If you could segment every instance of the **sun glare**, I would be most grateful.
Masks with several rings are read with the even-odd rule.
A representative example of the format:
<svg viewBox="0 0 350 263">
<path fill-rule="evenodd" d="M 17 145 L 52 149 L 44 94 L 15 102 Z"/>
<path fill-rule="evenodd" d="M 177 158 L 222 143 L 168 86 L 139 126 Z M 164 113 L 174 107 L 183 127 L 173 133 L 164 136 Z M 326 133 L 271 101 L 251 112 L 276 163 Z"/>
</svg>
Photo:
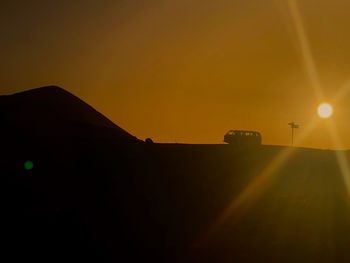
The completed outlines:
<svg viewBox="0 0 350 263">
<path fill-rule="evenodd" d="M 333 113 L 333 106 L 332 108 L 331 104 L 327 103 L 323 103 L 319 105 L 317 109 L 317 112 L 319 116 L 320 117 L 325 119 L 331 117 Z"/>
</svg>

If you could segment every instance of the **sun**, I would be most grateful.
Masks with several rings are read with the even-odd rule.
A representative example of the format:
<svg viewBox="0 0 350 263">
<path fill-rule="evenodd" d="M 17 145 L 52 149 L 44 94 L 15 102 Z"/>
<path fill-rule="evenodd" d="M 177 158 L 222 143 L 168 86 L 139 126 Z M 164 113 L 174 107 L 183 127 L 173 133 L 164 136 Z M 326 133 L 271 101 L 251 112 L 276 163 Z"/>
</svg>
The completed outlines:
<svg viewBox="0 0 350 263">
<path fill-rule="evenodd" d="M 317 112 L 320 118 L 324 118 L 325 119 L 331 117 L 333 113 L 333 108 L 331 104 L 327 103 L 322 103 L 318 106 L 317 111 Z"/>
</svg>

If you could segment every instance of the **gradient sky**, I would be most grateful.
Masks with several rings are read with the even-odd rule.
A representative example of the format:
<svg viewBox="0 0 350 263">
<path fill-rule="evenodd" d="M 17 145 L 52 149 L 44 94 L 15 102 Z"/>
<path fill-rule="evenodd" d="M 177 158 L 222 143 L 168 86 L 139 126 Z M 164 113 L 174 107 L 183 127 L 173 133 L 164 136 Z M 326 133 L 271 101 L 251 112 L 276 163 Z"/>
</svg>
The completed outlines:
<svg viewBox="0 0 350 263">
<path fill-rule="evenodd" d="M 264 144 L 290 144 L 290 130 L 287 124 L 293 120 L 301 124 L 298 135 L 314 116 L 318 101 L 306 72 L 297 33 L 286 0 L 125 0 L 114 1 L 104 0 L 62 0 L 52 1 L 36 0 L 28 1 L 6 0 L 0 2 L 0 94 L 7 94 L 41 86 L 54 84 L 62 87 L 82 98 L 117 124 L 139 138 L 152 137 L 156 142 L 221 143 L 225 132 L 230 129 L 246 129 L 262 131 Z M 350 78 L 350 15 L 350 0 L 309 0 L 299 2 L 299 8 L 326 99 L 331 99 Z M 335 114 L 332 121 L 338 131 L 342 142 L 341 148 L 350 148 L 350 94 L 345 94 L 335 106 Z M 324 121 L 317 128 L 300 146 L 323 148 L 334 148 Z"/>
</svg>

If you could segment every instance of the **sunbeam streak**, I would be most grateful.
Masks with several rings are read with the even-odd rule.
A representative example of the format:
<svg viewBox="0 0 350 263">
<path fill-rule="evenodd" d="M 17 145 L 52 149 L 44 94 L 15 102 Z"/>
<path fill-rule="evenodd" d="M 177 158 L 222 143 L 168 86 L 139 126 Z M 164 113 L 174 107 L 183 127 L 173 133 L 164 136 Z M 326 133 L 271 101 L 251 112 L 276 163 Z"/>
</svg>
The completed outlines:
<svg viewBox="0 0 350 263">
<path fill-rule="evenodd" d="M 307 36 L 306 32 L 300 12 L 298 7 L 297 0 L 288 0 L 287 2 L 292 18 L 293 22 L 297 35 L 298 41 L 300 45 L 303 60 L 304 64 L 304 68 L 310 80 L 310 81 L 318 100 L 323 100 L 323 94 L 321 84 L 313 56 Z"/>
<path fill-rule="evenodd" d="M 350 80 L 349 80 L 347 81 L 346 81 L 338 91 L 334 97 L 334 102 L 337 102 L 343 99 L 350 91 Z"/>
<path fill-rule="evenodd" d="M 331 119 L 327 126 L 334 146 L 336 149 L 335 153 L 340 170 L 342 176 L 347 190 L 348 195 L 350 198 L 350 169 L 346 154 L 343 149 L 343 144 L 340 137 L 338 132 L 333 122 L 332 123 Z"/>
<path fill-rule="evenodd" d="M 200 239 L 198 243 L 203 243 L 208 242 L 209 238 L 215 235 L 229 221 L 231 223 L 240 220 L 248 210 L 261 196 L 271 186 L 274 181 L 278 179 L 278 172 L 286 162 L 295 152 L 297 148 L 288 147 L 283 150 L 265 167 L 261 173 L 257 174 L 254 178 L 226 207 Z M 287 0 L 287 5 L 292 19 L 293 27 L 296 31 L 298 43 L 299 43 L 303 62 L 303 66 L 309 79 L 316 98 L 320 102 L 324 100 L 322 87 L 312 53 L 311 49 L 303 23 L 302 17 L 299 11 L 297 0 Z M 350 198 L 350 168 L 344 151 L 337 150 L 335 154 Z M 296 139 L 296 144 L 303 142 L 317 127 L 321 119 L 316 116 L 305 126 L 303 130 Z M 333 142 L 334 147 L 340 149 L 342 145 L 339 135 L 333 123 L 329 122 L 329 132 Z M 350 90 L 350 80 L 339 89 L 332 101 L 334 103 L 343 98 Z M 321 115 L 325 117 L 326 115 L 322 113 Z M 330 114 L 326 116 L 330 118 Z"/>
<path fill-rule="evenodd" d="M 236 199 L 231 202 L 210 228 L 202 240 L 202 242 L 215 233 L 228 219 L 233 220 L 237 220 L 243 215 L 245 210 L 256 201 L 259 197 L 269 186 L 274 178 L 277 174 L 277 172 L 294 152 L 296 148 L 286 148 L 272 160 L 260 174 L 240 193 Z M 314 61 L 310 46 L 296 0 L 287 0 L 288 8 L 292 17 L 292 22 L 296 31 L 298 41 L 302 54 L 304 68 L 309 78 L 316 97 L 319 101 L 323 101 L 323 93 L 317 70 Z M 299 143 L 305 139 L 315 128 L 318 120 L 314 118 L 295 141 Z"/>
</svg>

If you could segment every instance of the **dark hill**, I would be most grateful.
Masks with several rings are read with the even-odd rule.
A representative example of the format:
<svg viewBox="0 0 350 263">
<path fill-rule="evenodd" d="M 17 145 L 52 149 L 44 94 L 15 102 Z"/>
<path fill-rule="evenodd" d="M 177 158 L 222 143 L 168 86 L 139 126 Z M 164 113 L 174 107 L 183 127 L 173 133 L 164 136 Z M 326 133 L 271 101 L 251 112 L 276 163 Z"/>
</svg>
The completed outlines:
<svg viewBox="0 0 350 263">
<path fill-rule="evenodd" d="M 65 135 L 70 136 L 90 137 L 92 136 L 113 138 L 123 140 L 137 140 L 137 138 L 128 133 L 113 123 L 103 115 L 75 96 L 61 88 L 54 86 L 49 86 L 35 89 L 8 96 L 0 96 L 0 110 L 3 122 L 6 122 L 6 127 L 11 127 L 11 131 L 22 132 L 25 134 L 30 133 L 45 136 L 61 136 Z"/>
<path fill-rule="evenodd" d="M 1 253 L 4 262 L 34 261 L 39 262 L 350 262 L 350 215 L 349 196 L 334 151 L 328 151 L 296 148 L 283 164 L 262 180 L 263 171 L 282 153 L 291 149 L 284 147 L 268 146 L 240 150 L 229 145 L 195 145 L 134 143 L 133 139 L 122 141 L 104 137 L 100 138 L 98 132 L 89 136 L 76 134 L 73 140 L 58 133 L 54 139 L 33 133 L 30 126 L 26 140 L 18 140 L 14 129 L 2 143 L 0 154 L 0 199 L 1 211 L 0 238 L 2 242 Z M 216 224 L 225 210 L 245 193 L 246 189 L 252 189 L 241 204 L 231 211 L 226 219 Z M 4 128 L 12 131 L 14 122 L 22 123 L 20 115 Z M 34 164 L 33 170 L 26 170 L 23 165 L 26 160 L 31 160 Z M 32 119 L 39 118 L 41 112 L 32 111 Z M 45 116 L 55 112 L 48 109 Z M 61 121 L 62 127 L 70 122 Z"/>
</svg>

